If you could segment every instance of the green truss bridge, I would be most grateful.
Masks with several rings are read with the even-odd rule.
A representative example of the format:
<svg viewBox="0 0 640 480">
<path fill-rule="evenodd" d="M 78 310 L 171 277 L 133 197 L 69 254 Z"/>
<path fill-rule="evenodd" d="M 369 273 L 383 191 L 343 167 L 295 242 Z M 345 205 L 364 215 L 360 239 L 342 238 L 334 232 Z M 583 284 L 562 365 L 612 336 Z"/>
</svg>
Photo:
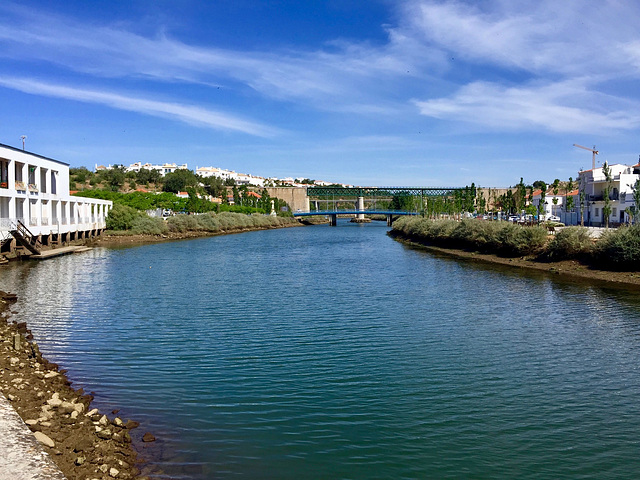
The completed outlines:
<svg viewBox="0 0 640 480">
<path fill-rule="evenodd" d="M 364 219 L 366 215 L 386 215 L 388 226 L 398 217 L 404 215 L 415 215 L 424 213 L 427 203 L 431 197 L 450 198 L 463 189 L 456 187 L 450 188 L 438 187 L 319 187 L 307 187 L 307 196 L 309 200 L 310 208 L 308 212 L 295 211 L 293 216 L 300 217 L 316 215 L 329 216 L 331 225 L 337 225 L 337 215 L 355 215 L 357 219 Z"/>
</svg>

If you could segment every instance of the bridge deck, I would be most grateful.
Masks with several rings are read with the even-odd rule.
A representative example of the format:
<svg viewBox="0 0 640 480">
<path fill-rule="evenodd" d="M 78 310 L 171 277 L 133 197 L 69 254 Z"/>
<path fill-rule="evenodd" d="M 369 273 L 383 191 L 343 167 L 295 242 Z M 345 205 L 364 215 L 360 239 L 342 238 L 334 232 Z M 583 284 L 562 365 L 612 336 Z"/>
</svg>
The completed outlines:
<svg viewBox="0 0 640 480">
<path fill-rule="evenodd" d="M 418 212 L 399 211 L 377 210 L 330 210 L 328 211 L 295 212 L 292 214 L 295 216 L 303 216 L 326 215 L 354 215 L 358 214 L 373 215 L 418 215 Z"/>
</svg>

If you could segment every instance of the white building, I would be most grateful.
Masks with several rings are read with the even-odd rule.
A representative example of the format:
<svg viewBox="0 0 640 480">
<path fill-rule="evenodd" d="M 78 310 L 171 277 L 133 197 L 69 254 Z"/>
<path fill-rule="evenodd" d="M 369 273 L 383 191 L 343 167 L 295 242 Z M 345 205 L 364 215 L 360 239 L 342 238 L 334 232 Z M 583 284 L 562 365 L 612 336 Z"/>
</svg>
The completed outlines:
<svg viewBox="0 0 640 480">
<path fill-rule="evenodd" d="M 174 163 L 165 163 L 161 165 L 156 165 L 148 163 L 143 164 L 140 162 L 132 163 L 129 167 L 125 167 L 127 172 L 133 171 L 138 172 L 142 169 L 150 170 L 155 170 L 159 172 L 162 177 L 170 173 L 174 173 L 176 170 L 183 169 L 188 169 L 187 164 L 178 165 Z"/>
<path fill-rule="evenodd" d="M 640 177 L 640 164 L 630 166 L 617 164 L 609 166 L 612 179 L 609 194 L 611 213 L 609 217 L 609 224 L 613 225 L 625 223 L 630 219 L 626 209 L 632 210 L 634 206 L 633 195 L 633 186 Z M 603 215 L 604 199 L 604 193 L 608 183 L 603 172 L 603 167 L 579 172 L 580 185 L 584 193 L 584 219 L 585 225 L 602 226 L 606 223 Z M 580 207 L 578 198 L 578 211 Z"/>
<path fill-rule="evenodd" d="M 261 187 L 265 187 L 265 178 L 248 174 L 239 173 L 232 171 L 214 167 L 198 167 L 195 172 L 196 174 L 206 178 L 207 177 L 216 177 L 220 178 L 224 181 L 230 179 L 234 181 L 238 185 L 251 185 Z"/>
<path fill-rule="evenodd" d="M 112 201 L 70 196 L 69 189 L 69 165 L 59 161 L 4 145 L 0 144 L 0 241 L 2 253 L 12 251 L 16 245 L 16 240 L 10 232 L 16 230 L 20 224 L 27 228 L 33 238 L 37 238 L 42 245 L 59 244 L 98 235 L 106 226 L 105 221 L 107 213 L 112 206 Z"/>
</svg>

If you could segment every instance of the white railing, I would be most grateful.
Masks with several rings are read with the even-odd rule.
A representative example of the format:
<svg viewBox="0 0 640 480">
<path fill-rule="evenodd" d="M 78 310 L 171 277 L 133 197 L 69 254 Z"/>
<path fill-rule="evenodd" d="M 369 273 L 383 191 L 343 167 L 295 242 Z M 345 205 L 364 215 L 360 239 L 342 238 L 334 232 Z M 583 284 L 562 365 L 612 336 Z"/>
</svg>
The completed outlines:
<svg viewBox="0 0 640 480">
<path fill-rule="evenodd" d="M 44 226 L 48 226 L 49 224 L 49 219 L 47 218 L 42 218 L 41 221 L 41 225 Z"/>
<path fill-rule="evenodd" d="M 35 217 L 31 217 L 30 220 L 29 225 L 32 226 L 37 226 L 38 224 L 38 219 Z"/>
</svg>

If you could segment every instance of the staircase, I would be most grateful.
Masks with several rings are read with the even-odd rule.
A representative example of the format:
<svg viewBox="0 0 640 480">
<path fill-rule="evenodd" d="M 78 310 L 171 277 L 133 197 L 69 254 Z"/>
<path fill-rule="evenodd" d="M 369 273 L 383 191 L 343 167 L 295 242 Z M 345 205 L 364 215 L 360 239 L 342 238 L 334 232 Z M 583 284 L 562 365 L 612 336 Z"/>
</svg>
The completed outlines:
<svg viewBox="0 0 640 480">
<path fill-rule="evenodd" d="M 18 220 L 16 225 L 14 229 L 10 230 L 11 235 L 15 238 L 17 243 L 31 252 L 32 254 L 39 255 L 41 254 L 42 245 L 38 237 L 33 235 L 22 222 Z"/>
</svg>

